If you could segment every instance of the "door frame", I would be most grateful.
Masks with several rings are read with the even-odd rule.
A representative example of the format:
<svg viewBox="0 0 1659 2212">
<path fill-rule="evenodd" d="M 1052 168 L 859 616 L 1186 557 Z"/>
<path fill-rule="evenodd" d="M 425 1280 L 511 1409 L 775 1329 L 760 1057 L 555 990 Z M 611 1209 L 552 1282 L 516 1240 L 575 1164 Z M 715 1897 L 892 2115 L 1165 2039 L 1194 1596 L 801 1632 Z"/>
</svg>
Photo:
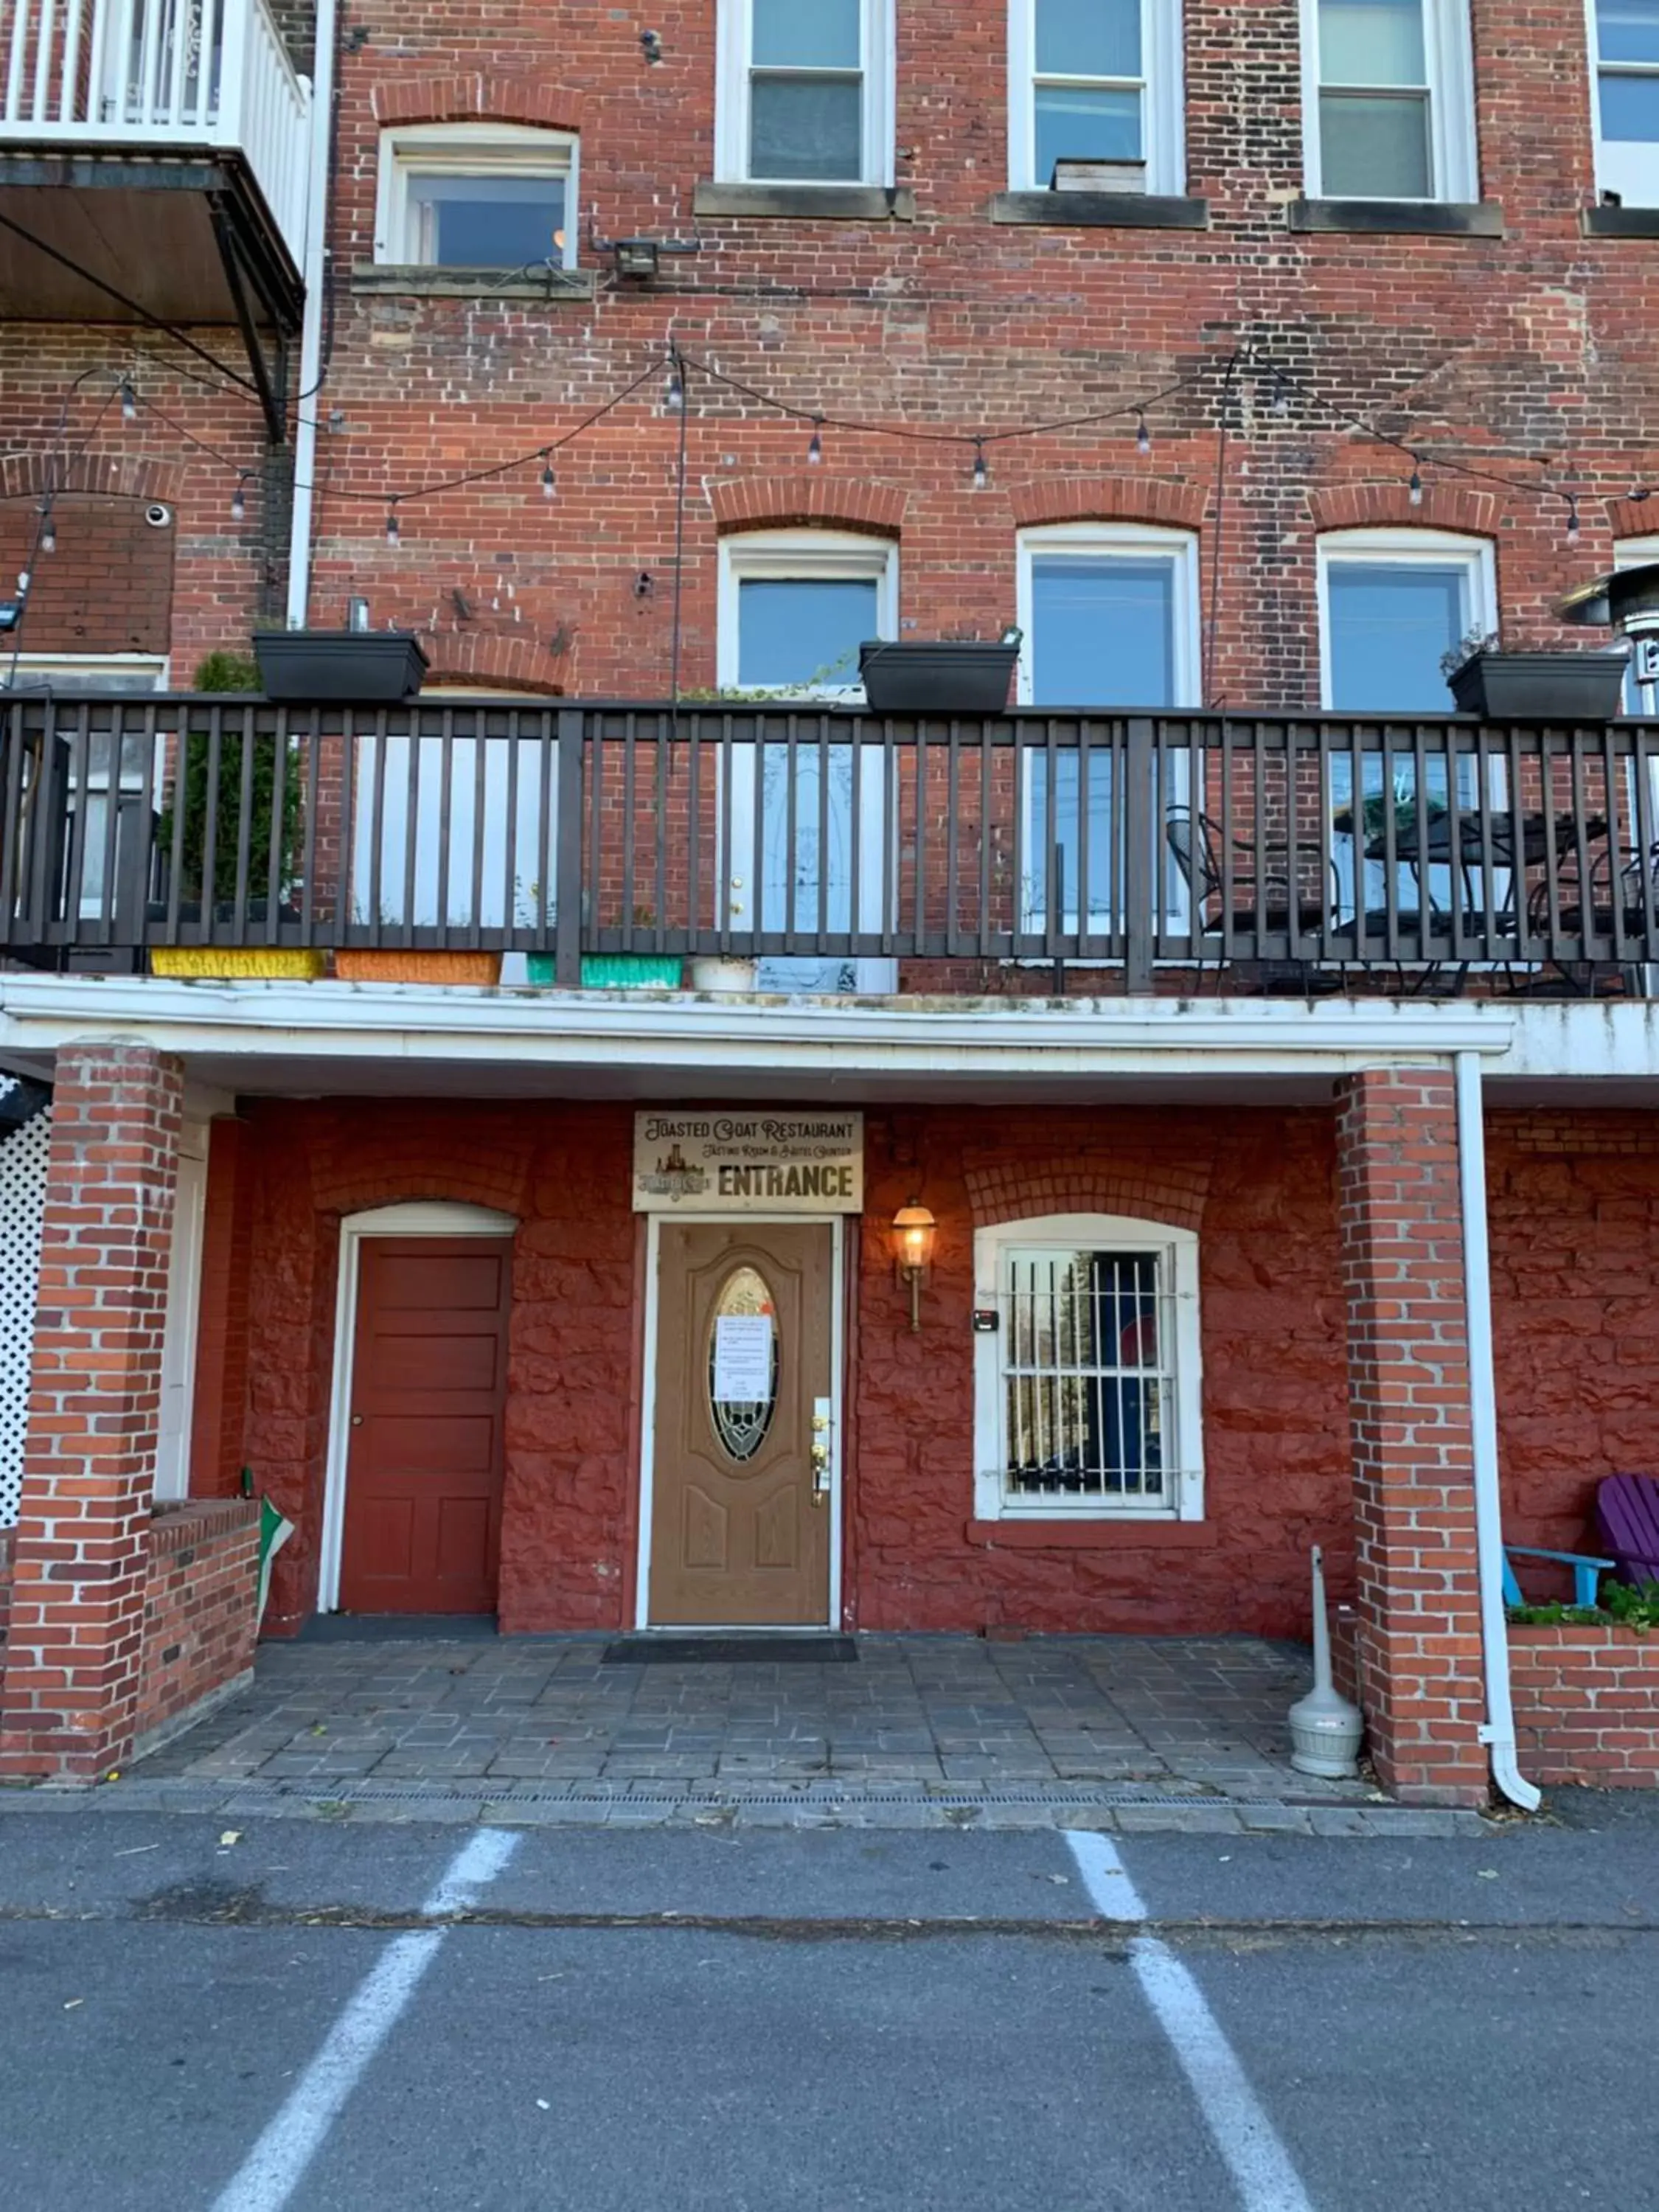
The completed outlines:
<svg viewBox="0 0 1659 2212">
<path fill-rule="evenodd" d="M 842 1504 L 845 1316 L 844 1313 L 845 1217 L 842 1215 L 676 1211 L 647 1215 L 638 1527 L 634 1627 L 640 1632 L 656 1627 L 671 1633 L 751 1633 L 773 1635 L 838 1630 L 842 1615 L 843 1551 Z M 733 1228 L 775 1226 L 830 1227 L 831 1233 L 831 1273 L 830 1493 L 825 1510 L 830 1515 L 828 1607 L 824 1621 L 800 1624 L 799 1630 L 751 1624 L 655 1624 L 649 1619 L 651 1551 L 654 1485 L 654 1437 L 659 1297 L 660 1230 L 664 1222 Z"/>
<path fill-rule="evenodd" d="M 370 1237 L 515 1238 L 520 1224 L 516 1217 L 469 1205 L 446 1201 L 422 1201 L 394 1205 L 351 1214 L 341 1218 L 332 1376 L 331 1388 L 316 1611 L 328 1614 L 338 1611 L 350 1432 L 349 1418 L 362 1241 Z"/>
<path fill-rule="evenodd" d="M 181 1126 L 163 1334 L 161 1405 L 159 1412 L 154 1496 L 157 1502 L 182 1500 L 189 1496 L 199 1335 L 200 1299 L 209 1182 L 210 1128 L 208 1123 L 186 1121 Z M 177 1391 L 178 1427 L 170 1437 L 163 1428 L 169 1390 Z"/>
</svg>

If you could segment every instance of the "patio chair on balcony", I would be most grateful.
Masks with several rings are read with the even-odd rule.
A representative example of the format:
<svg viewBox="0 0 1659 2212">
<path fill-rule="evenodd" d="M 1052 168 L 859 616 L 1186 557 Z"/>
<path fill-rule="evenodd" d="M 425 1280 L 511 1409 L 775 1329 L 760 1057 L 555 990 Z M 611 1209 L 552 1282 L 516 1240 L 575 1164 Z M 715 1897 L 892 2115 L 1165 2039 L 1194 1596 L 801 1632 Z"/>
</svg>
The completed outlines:
<svg viewBox="0 0 1659 2212">
<path fill-rule="evenodd" d="M 1169 809 L 1164 827 L 1169 848 L 1190 890 L 1194 950 L 1201 953 L 1205 939 L 1322 934 L 1330 928 L 1334 909 L 1329 902 L 1293 891 L 1286 867 L 1271 865 L 1288 856 L 1271 850 L 1264 857 L 1253 842 L 1230 835 L 1209 816 L 1183 805 Z M 1282 983 L 1304 992 L 1341 990 L 1345 980 L 1340 971 L 1320 970 L 1309 959 L 1259 959 L 1264 988 Z M 1223 856 L 1231 846 L 1231 882 Z"/>
<path fill-rule="evenodd" d="M 1635 941 L 1645 952 L 1649 946 L 1649 906 L 1659 920 L 1659 842 L 1650 848 L 1645 859 L 1638 850 L 1616 851 L 1611 843 L 1601 841 L 1590 854 L 1588 877 L 1582 881 L 1571 854 L 1563 875 L 1557 876 L 1553 921 L 1548 878 L 1535 882 L 1527 900 L 1527 936 L 1533 940 L 1549 940 L 1556 935 L 1613 941 L 1618 933 Z M 1636 995 L 1628 970 L 1637 963 L 1595 959 L 1565 960 L 1547 955 L 1544 964 L 1575 993 L 1589 997 L 1603 995 L 1606 981 L 1617 978 L 1618 988 Z"/>
</svg>

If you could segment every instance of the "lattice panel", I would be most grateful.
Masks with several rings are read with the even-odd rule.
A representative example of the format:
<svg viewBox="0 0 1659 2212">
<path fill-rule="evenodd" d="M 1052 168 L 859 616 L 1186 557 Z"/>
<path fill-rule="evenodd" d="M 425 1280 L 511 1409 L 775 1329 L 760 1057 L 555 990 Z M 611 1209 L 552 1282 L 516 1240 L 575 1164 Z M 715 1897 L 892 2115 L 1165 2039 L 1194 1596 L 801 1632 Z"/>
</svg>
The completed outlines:
<svg viewBox="0 0 1659 2212">
<path fill-rule="evenodd" d="M 37 1300 L 50 1132 L 49 1107 L 0 1140 L 0 1528 L 14 1525 L 19 1513 L 33 1326 Z"/>
</svg>

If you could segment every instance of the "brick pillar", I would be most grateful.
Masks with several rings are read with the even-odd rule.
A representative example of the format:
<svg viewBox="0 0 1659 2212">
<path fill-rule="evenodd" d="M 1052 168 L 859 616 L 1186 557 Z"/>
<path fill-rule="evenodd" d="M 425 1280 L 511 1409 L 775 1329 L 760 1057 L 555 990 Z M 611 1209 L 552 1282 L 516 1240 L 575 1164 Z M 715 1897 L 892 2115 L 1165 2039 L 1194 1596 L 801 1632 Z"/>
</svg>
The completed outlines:
<svg viewBox="0 0 1659 2212">
<path fill-rule="evenodd" d="M 125 1755 L 132 1739 L 139 1682 L 182 1083 L 178 1063 L 136 1043 L 117 1042 L 68 1047 L 58 1056 L 21 1507 L 16 1530 L 12 1607 L 0 1704 L 0 1772 L 88 1781 Z"/>
<path fill-rule="evenodd" d="M 1476 1804 L 1486 1796 L 1487 1755 L 1479 1736 L 1484 1707 L 1455 1087 L 1449 1068 L 1369 1070 L 1344 1081 L 1338 1091 L 1338 1168 L 1342 1274 L 1346 1297 L 1357 1558 L 1358 1674 L 1372 1756 L 1382 1782 L 1408 1802 Z"/>
</svg>

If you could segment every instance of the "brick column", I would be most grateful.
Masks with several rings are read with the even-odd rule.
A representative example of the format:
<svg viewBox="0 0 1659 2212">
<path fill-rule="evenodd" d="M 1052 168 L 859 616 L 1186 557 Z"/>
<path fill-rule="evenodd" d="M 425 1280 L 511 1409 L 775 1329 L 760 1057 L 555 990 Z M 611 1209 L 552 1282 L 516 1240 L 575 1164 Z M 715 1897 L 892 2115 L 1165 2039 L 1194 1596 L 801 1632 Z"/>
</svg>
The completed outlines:
<svg viewBox="0 0 1659 2212">
<path fill-rule="evenodd" d="M 1380 1778 L 1407 1802 L 1476 1804 L 1486 1796 L 1487 1757 L 1479 1736 L 1484 1706 L 1455 1086 L 1449 1068 L 1370 1070 L 1343 1081 L 1338 1091 L 1338 1169 L 1342 1274 L 1346 1297 L 1357 1558 L 1358 1688 Z"/>
<path fill-rule="evenodd" d="M 70 1047 L 58 1055 L 24 1477 L 0 1716 L 0 1772 L 88 1780 L 125 1755 L 132 1739 L 138 1692 L 182 1085 L 179 1064 L 136 1043 L 116 1042 Z"/>
</svg>

